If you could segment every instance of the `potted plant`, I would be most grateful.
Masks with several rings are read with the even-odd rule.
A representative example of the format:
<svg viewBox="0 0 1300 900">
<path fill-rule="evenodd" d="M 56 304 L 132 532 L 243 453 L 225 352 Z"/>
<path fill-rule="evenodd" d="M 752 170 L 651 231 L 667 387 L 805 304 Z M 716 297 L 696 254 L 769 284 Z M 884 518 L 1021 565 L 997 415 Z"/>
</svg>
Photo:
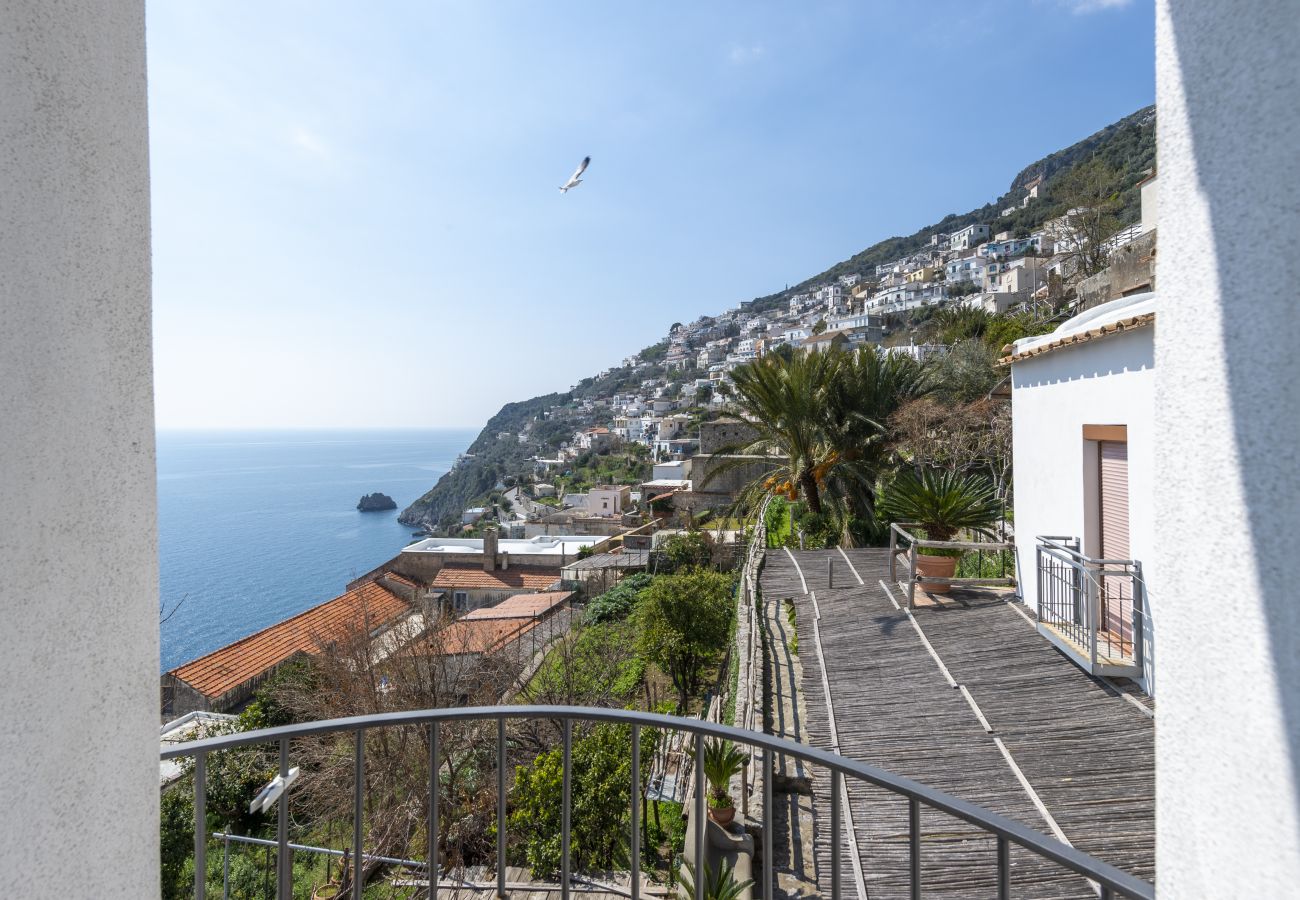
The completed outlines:
<svg viewBox="0 0 1300 900">
<path fill-rule="evenodd" d="M 918 476 L 910 472 L 901 473 L 884 491 L 879 504 L 880 510 L 893 521 L 915 523 L 923 530 L 925 539 L 936 541 L 952 541 L 962 530 L 991 537 L 991 529 L 1002 512 L 993 484 L 983 476 L 964 476 L 947 470 L 925 470 Z M 962 550 L 920 547 L 917 558 L 917 573 L 924 579 L 952 579 Z M 926 591 L 941 593 L 949 590 L 949 583 L 927 584 Z"/>
<path fill-rule="evenodd" d="M 710 786 L 708 802 L 710 817 L 721 826 L 729 825 L 734 818 L 735 810 L 729 791 L 731 778 L 740 772 L 746 761 L 745 754 L 731 742 L 723 739 L 711 739 L 706 742 L 704 757 L 704 772 Z"/>
</svg>

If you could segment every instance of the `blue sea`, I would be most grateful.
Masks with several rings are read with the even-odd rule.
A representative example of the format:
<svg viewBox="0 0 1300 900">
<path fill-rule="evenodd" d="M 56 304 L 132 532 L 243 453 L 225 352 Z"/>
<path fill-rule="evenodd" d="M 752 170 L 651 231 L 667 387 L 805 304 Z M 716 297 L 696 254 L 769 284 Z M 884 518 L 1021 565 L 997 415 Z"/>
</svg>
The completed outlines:
<svg viewBox="0 0 1300 900">
<path fill-rule="evenodd" d="M 342 593 L 347 582 L 386 561 L 412 540 L 413 529 L 396 522 L 397 513 L 428 490 L 475 438 L 475 432 L 465 430 L 408 431 L 290 432 L 159 432 L 157 440 L 161 595 L 165 610 L 181 605 L 161 629 L 161 669 L 165 671 Z M 399 510 L 361 513 L 354 508 L 362 494 L 383 491 L 396 501 Z"/>
</svg>

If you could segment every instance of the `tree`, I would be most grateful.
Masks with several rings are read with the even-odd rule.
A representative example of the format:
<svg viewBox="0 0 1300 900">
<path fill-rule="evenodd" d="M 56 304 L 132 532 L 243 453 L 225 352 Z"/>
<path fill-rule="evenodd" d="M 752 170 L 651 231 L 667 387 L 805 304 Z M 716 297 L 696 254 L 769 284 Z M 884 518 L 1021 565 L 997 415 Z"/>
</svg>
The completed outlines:
<svg viewBox="0 0 1300 900">
<path fill-rule="evenodd" d="M 827 391 L 823 430 L 829 450 L 826 480 L 839 502 L 842 537 L 849 538 L 847 525 L 851 517 L 874 518 L 877 482 L 891 465 L 893 451 L 888 439 L 888 418 L 904 403 L 932 392 L 935 383 L 929 367 L 907 356 L 882 354 L 869 347 L 844 356 Z"/>
<path fill-rule="evenodd" d="M 377 624 L 364 617 L 349 631 L 319 641 L 311 660 L 311 677 L 282 685 L 271 694 L 281 707 L 300 720 L 319 720 L 414 709 L 429 709 L 495 703 L 516 683 L 530 657 L 527 646 L 511 645 L 490 654 L 469 654 L 450 619 L 437 619 L 429 613 L 430 632 L 420 636 L 418 619 L 397 624 L 376 641 L 370 637 Z M 367 850 L 377 856 L 404 856 L 424 852 L 423 838 L 428 817 L 429 730 L 421 727 L 373 729 L 365 737 L 364 797 L 366 802 Z M 446 723 L 440 727 L 440 853 L 448 866 L 486 859 L 492 849 L 486 833 L 494 811 L 494 728 L 487 722 Z M 353 736 L 334 733 L 295 739 L 292 752 L 303 773 L 294 788 L 294 812 L 317 824 L 351 821 L 353 797 Z M 383 864 L 369 858 L 358 875 L 364 884 Z M 345 889 L 358 874 L 350 870 L 343 880 Z"/>
<path fill-rule="evenodd" d="M 1105 242 L 1122 227 L 1118 216 L 1123 204 L 1121 194 L 1124 186 L 1121 172 L 1098 156 L 1073 167 L 1053 183 L 1050 190 L 1051 197 L 1064 211 L 1049 229 L 1057 254 L 1065 257 L 1080 278 L 1096 274 L 1107 266 L 1110 251 Z"/>
<path fill-rule="evenodd" d="M 825 414 L 825 393 L 840 359 L 839 353 L 787 354 L 770 354 L 733 371 L 737 407 L 756 430 L 756 438 L 746 444 L 723 448 L 717 455 L 721 457 L 737 454 L 765 456 L 771 459 L 741 492 L 738 499 L 740 507 L 755 506 L 762 494 L 782 494 L 793 501 L 803 494 L 816 513 L 822 511 L 818 467 L 825 463 L 828 450 L 822 440 L 820 426 Z M 725 472 L 754 462 L 724 458 L 702 479 L 705 485 Z"/>
<path fill-rule="evenodd" d="M 873 516 L 876 483 L 890 460 L 886 420 L 903 402 L 934 389 L 928 368 L 907 356 L 883 354 L 868 346 L 850 353 L 837 348 L 821 353 L 784 356 L 771 355 L 734 371 L 738 407 L 756 430 L 756 439 L 743 447 L 725 448 L 720 453 L 768 456 L 772 460 L 741 490 L 737 506 L 743 510 L 756 506 L 763 495 L 782 496 L 791 502 L 803 498 L 812 516 L 832 515 L 847 540 L 849 519 Z M 753 460 L 723 460 L 703 480 L 704 484 L 733 467 L 753 464 Z"/>
<path fill-rule="evenodd" d="M 601 723 L 573 741 L 571 751 L 571 809 L 570 849 L 576 869 L 613 869 L 629 864 L 630 803 L 631 783 L 630 726 Z M 515 856 L 530 867 L 535 878 L 551 877 L 560 869 L 563 751 L 557 747 L 538 756 L 531 764 L 517 768 L 510 798 L 509 833 L 515 842 Z M 648 783 L 657 732 L 643 729 L 640 782 L 645 810 L 644 789 Z"/>
<path fill-rule="evenodd" d="M 976 401 L 987 396 L 1005 375 L 995 368 L 996 358 L 995 351 L 984 342 L 976 339 L 967 339 L 954 343 L 947 354 L 937 362 L 935 376 L 938 392 L 950 402 L 965 403 Z"/>
<path fill-rule="evenodd" d="M 733 582 L 729 575 L 702 570 L 697 570 L 674 575 L 659 576 L 645 592 L 638 609 L 638 645 L 641 653 L 669 676 L 678 694 L 678 712 L 684 712 L 691 697 L 698 693 L 705 668 L 719 656 L 729 638 L 733 606 L 731 600 Z"/>
</svg>

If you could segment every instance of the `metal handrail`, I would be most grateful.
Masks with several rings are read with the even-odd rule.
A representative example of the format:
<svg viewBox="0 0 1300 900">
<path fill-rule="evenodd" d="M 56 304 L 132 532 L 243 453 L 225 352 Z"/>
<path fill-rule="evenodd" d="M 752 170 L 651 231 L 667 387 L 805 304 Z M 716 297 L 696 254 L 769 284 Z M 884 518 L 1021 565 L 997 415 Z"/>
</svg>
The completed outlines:
<svg viewBox="0 0 1300 900">
<path fill-rule="evenodd" d="M 1038 584 L 1038 615 L 1040 623 L 1064 630 L 1076 644 L 1082 639 L 1094 674 L 1098 667 L 1102 628 L 1101 617 L 1102 599 L 1107 590 L 1105 582 L 1107 578 L 1127 578 L 1132 580 L 1128 625 L 1133 633 L 1127 642 L 1123 637 L 1122 624 L 1119 639 L 1119 656 L 1132 659 L 1131 665 L 1140 671 L 1144 665 L 1145 586 L 1141 574 L 1141 564 L 1138 560 L 1093 558 L 1082 552 L 1080 539 L 1073 536 L 1036 536 L 1036 565 Z M 1066 603 L 1072 612 L 1062 613 L 1059 600 L 1046 599 L 1047 586 L 1063 581 L 1059 575 L 1054 575 L 1053 569 L 1073 571 L 1064 587 Z M 1109 635 L 1104 642 L 1113 647 L 1115 642 Z M 1125 643 L 1131 644 L 1131 654 L 1124 650 Z M 1053 560 L 1055 565 L 1045 565 L 1045 560 Z"/>
<path fill-rule="evenodd" d="M 888 556 L 890 581 L 898 582 L 896 571 L 899 537 L 908 542 L 906 549 L 909 567 L 908 578 L 908 609 L 915 608 L 915 592 L 918 584 L 963 584 L 975 586 L 996 585 L 1014 586 L 1015 578 L 1008 576 L 993 578 L 970 577 L 928 578 L 917 574 L 918 549 L 922 547 L 968 551 L 990 551 L 1015 550 L 1014 543 L 1006 541 L 939 541 L 919 538 L 905 529 L 921 527 L 919 523 L 891 523 Z"/>
<path fill-rule="evenodd" d="M 1036 541 L 1040 544 L 1045 545 L 1045 552 L 1051 553 L 1055 551 L 1068 555 L 1074 559 L 1094 568 L 1098 568 L 1108 565 L 1125 565 L 1130 566 L 1137 565 L 1137 561 L 1129 559 L 1111 559 L 1090 557 L 1079 550 L 1079 538 L 1067 536 L 1036 536 Z M 1065 542 L 1073 541 L 1075 546 L 1071 547 Z"/>
<path fill-rule="evenodd" d="M 559 720 L 563 726 L 561 893 L 567 899 L 570 885 L 569 834 L 571 795 L 572 722 L 608 722 L 631 725 L 631 757 L 639 757 L 641 727 L 674 730 L 761 748 L 765 773 L 770 773 L 778 752 L 884 789 L 908 800 L 911 897 L 921 897 L 919 809 L 922 805 L 946 813 L 996 837 L 999 897 L 1010 896 L 1009 844 L 1014 843 L 1100 885 L 1102 899 L 1117 896 L 1155 900 L 1153 885 L 1013 820 L 907 778 L 820 749 L 770 735 L 716 723 L 640 711 L 562 706 L 514 706 L 506 707 L 473 707 L 396 712 L 310 722 L 201 739 L 161 750 L 161 760 L 195 757 L 195 897 L 201 900 L 206 890 L 205 767 L 208 753 L 267 743 L 279 744 L 281 772 L 287 774 L 289 742 L 294 739 L 327 734 L 352 734 L 355 739 L 354 827 L 352 859 L 363 860 L 364 733 L 375 728 L 429 725 L 431 772 L 438 771 L 438 727 L 445 722 L 497 722 L 498 790 L 504 789 L 506 720 Z M 500 896 L 505 896 L 506 803 L 501 795 L 497 810 L 497 876 Z M 694 822 L 705 821 L 705 795 L 702 759 L 704 741 L 696 739 Z M 288 791 L 280 794 L 278 845 L 287 849 Z M 437 847 L 437 778 L 431 774 L 430 799 L 434 814 L 429 829 L 429 847 Z M 287 853 L 281 852 L 278 867 L 279 896 L 287 896 L 291 888 Z M 772 829 L 772 778 L 764 778 L 764 832 Z M 705 827 L 694 828 L 697 866 L 703 871 Z M 764 897 L 774 896 L 774 871 L 768 859 L 763 872 Z M 631 817 L 633 848 L 639 847 L 639 816 Z M 631 796 L 640 798 L 640 773 L 634 769 Z M 839 897 L 839 868 L 831 872 L 833 895 Z M 430 897 L 436 897 L 438 878 L 430 866 Z M 696 899 L 701 900 L 706 877 L 695 877 Z M 353 877 L 353 897 L 361 898 L 362 879 Z M 632 882 L 632 897 L 639 897 L 639 884 Z M 840 835 L 831 835 L 831 846 L 838 846 Z M 830 799 L 838 809 L 838 794 Z"/>
</svg>

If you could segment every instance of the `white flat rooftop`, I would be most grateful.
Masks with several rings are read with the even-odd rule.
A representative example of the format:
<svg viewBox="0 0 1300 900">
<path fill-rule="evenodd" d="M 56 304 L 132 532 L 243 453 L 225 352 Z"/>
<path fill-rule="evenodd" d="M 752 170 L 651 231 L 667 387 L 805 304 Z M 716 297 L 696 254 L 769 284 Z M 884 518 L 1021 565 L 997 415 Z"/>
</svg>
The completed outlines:
<svg viewBox="0 0 1300 900">
<path fill-rule="evenodd" d="M 591 546 L 607 538 L 603 536 L 573 535 L 540 535 L 530 539 L 498 539 L 498 553 L 541 555 L 575 555 L 580 549 Z M 422 540 L 404 548 L 402 553 L 482 554 L 484 541 L 480 538 L 447 538 L 435 537 Z"/>
</svg>

